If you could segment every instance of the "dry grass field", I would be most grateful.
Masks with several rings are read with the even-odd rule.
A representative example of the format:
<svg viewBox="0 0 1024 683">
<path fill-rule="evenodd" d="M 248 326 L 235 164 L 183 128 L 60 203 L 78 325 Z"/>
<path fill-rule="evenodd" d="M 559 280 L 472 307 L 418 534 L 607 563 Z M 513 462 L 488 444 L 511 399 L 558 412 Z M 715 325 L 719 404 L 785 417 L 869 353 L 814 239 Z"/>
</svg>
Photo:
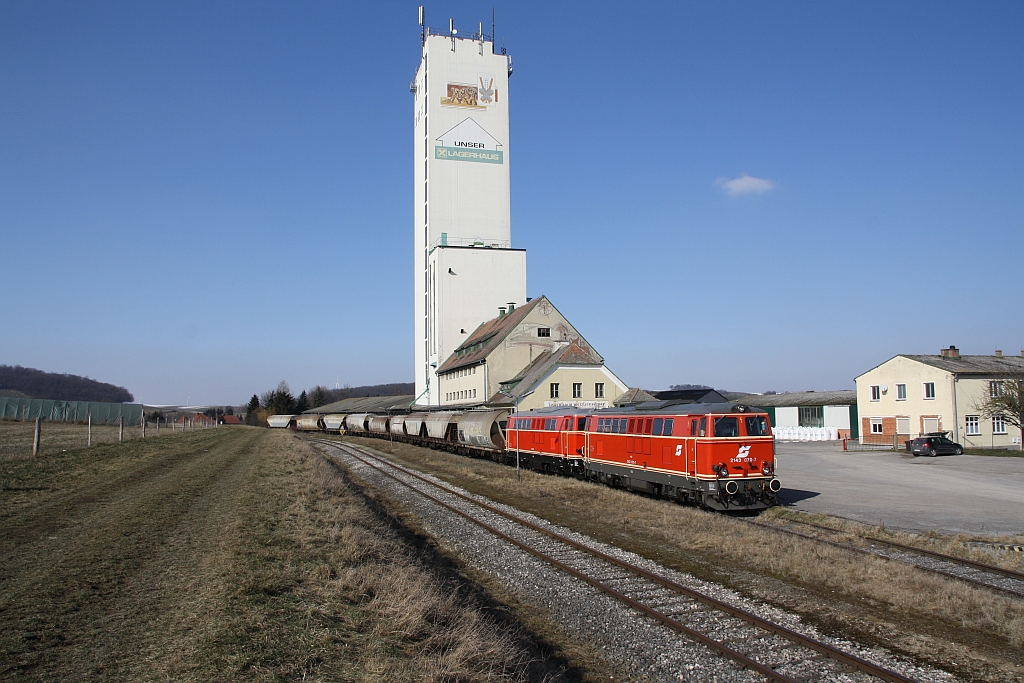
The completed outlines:
<svg viewBox="0 0 1024 683">
<path fill-rule="evenodd" d="M 513 468 L 402 444 L 343 437 L 375 449 L 408 466 L 428 472 L 470 490 L 659 561 L 671 567 L 726 584 L 742 592 L 796 612 L 827 633 L 852 636 L 867 644 L 878 644 L 954 672 L 963 680 L 1024 680 L 1024 602 L 923 572 L 915 568 L 776 533 L 733 518 L 572 479 L 523 472 L 520 482 Z M 1003 564 L 1020 567 L 1018 558 L 1010 556 Z M 768 521 L 782 510 L 762 515 Z"/>
<path fill-rule="evenodd" d="M 41 442 L 40 451 L 41 455 L 60 453 L 84 447 L 88 444 L 88 428 L 86 424 L 74 423 L 48 422 L 44 421 L 41 426 Z M 0 420 L 0 461 L 32 458 L 34 421 L 20 421 Z M 92 444 L 96 445 L 118 442 L 118 425 L 97 425 L 92 426 Z M 141 438 L 141 427 L 125 427 L 124 434 L 125 441 Z M 147 430 L 147 437 L 157 435 L 152 427 Z M 169 428 L 162 427 L 161 434 L 169 433 Z"/>
<path fill-rule="evenodd" d="M 409 532 L 351 484 L 339 469 L 289 433 L 244 427 L 215 429 L 0 461 L 0 680 L 215 680 L 458 681 L 579 680 L 579 676 L 545 653 L 503 609 L 478 591 L 424 539 Z"/>
</svg>

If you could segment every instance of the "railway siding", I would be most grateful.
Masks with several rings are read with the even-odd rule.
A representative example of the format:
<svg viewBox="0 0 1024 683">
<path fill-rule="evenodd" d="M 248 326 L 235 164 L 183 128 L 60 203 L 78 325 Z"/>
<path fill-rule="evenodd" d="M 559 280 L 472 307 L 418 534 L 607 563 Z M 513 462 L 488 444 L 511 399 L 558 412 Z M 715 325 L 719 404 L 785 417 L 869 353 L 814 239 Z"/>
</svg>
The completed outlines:
<svg viewBox="0 0 1024 683">
<path fill-rule="evenodd" d="M 349 455 L 338 454 L 356 474 L 400 502 L 446 545 L 473 565 L 520 594 L 525 601 L 544 610 L 565 631 L 596 642 L 616 665 L 654 680 L 709 680 L 732 681 L 763 680 L 762 676 L 728 663 L 705 647 L 679 637 L 648 618 L 515 547 L 495 540 L 488 532 L 432 502 Z M 685 623 L 747 651 L 792 680 L 874 680 L 863 674 L 850 672 L 833 661 L 822 662 L 820 655 L 811 656 L 776 636 L 751 632 L 751 627 L 663 588 L 590 558 L 575 557 L 556 543 L 494 514 L 486 521 L 511 538 L 554 549 L 556 557 L 570 568 L 602 576 L 623 593 L 659 608 Z M 581 544 L 657 574 L 815 638 L 836 643 L 843 648 L 897 670 L 913 680 L 945 681 L 954 679 L 950 674 L 934 669 L 918 667 L 877 648 L 862 648 L 851 642 L 827 638 L 795 616 L 766 604 L 746 599 L 731 590 L 664 567 L 626 551 L 606 545 L 504 505 L 480 501 L 564 535 Z M 445 500 L 446 504 L 461 508 L 470 504 Z"/>
<path fill-rule="evenodd" d="M 514 470 L 485 460 L 461 457 L 405 444 L 349 437 L 341 440 L 382 450 L 407 467 L 436 475 L 465 489 L 534 513 L 609 544 L 622 547 L 680 571 L 728 587 L 754 599 L 797 614 L 824 633 L 844 634 L 868 646 L 876 645 L 906 657 L 950 671 L 964 680 L 982 681 L 1024 680 L 1024 660 L 1020 648 L 1024 640 L 1024 602 L 985 588 L 973 587 L 900 563 L 762 529 L 733 518 L 564 477 L 553 477 L 524 472 L 521 481 Z M 764 515 L 769 519 L 781 510 L 775 509 Z"/>
<path fill-rule="evenodd" d="M 1024 573 L 968 559 L 937 552 L 867 535 L 862 535 L 813 523 L 791 515 L 778 515 L 769 523 L 752 522 L 763 527 L 859 552 L 867 553 L 920 568 L 924 570 L 1002 592 L 1017 597 L 1024 598 Z"/>
</svg>

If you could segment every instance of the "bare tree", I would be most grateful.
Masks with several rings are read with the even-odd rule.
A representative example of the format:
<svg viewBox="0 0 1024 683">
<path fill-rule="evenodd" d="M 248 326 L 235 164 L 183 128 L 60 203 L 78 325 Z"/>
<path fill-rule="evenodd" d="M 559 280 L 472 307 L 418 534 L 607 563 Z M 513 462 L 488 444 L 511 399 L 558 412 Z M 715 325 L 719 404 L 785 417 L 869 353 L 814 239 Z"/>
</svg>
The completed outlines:
<svg viewBox="0 0 1024 683">
<path fill-rule="evenodd" d="M 976 404 L 975 408 L 986 417 L 1000 417 L 1007 423 L 1016 427 L 1021 431 L 1021 449 L 1024 450 L 1024 378 L 1014 378 L 992 383 L 993 389 L 989 392 L 989 396 Z"/>
</svg>

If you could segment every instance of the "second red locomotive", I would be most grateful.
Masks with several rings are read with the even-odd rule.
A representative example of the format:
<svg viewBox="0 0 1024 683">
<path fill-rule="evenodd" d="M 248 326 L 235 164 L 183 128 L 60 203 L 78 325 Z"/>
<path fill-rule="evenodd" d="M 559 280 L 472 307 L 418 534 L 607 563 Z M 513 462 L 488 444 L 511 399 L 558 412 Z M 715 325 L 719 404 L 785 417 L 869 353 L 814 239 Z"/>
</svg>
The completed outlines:
<svg viewBox="0 0 1024 683">
<path fill-rule="evenodd" d="M 661 402 L 589 412 L 573 408 L 552 408 L 511 416 L 507 428 L 507 450 L 530 468 L 585 476 L 599 481 L 720 510 L 759 510 L 774 504 L 781 485 L 775 475 L 774 443 L 768 415 L 738 404 L 709 404 L 669 405 Z"/>
</svg>

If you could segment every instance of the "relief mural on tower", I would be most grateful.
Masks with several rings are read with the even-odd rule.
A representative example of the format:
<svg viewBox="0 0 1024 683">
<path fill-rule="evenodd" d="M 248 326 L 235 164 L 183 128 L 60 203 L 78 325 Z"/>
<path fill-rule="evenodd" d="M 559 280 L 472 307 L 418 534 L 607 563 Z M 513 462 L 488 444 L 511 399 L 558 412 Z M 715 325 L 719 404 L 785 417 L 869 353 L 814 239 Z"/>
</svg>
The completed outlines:
<svg viewBox="0 0 1024 683">
<path fill-rule="evenodd" d="M 440 104 L 446 106 L 484 109 L 498 101 L 498 89 L 494 88 L 495 80 L 494 76 L 490 74 L 478 74 L 477 84 L 447 83 L 446 95 L 441 97 Z"/>
</svg>

